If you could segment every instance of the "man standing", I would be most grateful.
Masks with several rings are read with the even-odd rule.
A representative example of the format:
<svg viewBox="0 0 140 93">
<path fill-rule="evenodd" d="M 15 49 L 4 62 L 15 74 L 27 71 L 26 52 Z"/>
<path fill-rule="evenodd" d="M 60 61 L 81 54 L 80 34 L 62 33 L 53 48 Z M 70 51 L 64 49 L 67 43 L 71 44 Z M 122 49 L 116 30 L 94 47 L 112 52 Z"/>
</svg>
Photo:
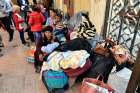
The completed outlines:
<svg viewBox="0 0 140 93">
<path fill-rule="evenodd" d="M 9 19 L 11 19 L 10 22 L 11 20 L 11 24 L 12 26 L 12 14 L 13 8 L 13 4 L 11 0 L 5 0 L 7 4 L 7 8 L 8 10 L 7 11 Z"/>
<path fill-rule="evenodd" d="M 27 11 L 29 11 L 29 1 L 27 0 L 17 0 L 17 4 L 20 6 L 22 14 L 26 22 L 27 22 Z"/>
<path fill-rule="evenodd" d="M 9 41 L 10 43 L 13 39 L 13 34 L 14 32 L 12 28 L 11 30 L 11 21 L 10 16 L 11 18 L 10 11 L 12 11 L 12 6 L 8 6 L 10 5 L 4 0 L 0 0 L 0 20 L 3 24 L 9 35 Z"/>
</svg>

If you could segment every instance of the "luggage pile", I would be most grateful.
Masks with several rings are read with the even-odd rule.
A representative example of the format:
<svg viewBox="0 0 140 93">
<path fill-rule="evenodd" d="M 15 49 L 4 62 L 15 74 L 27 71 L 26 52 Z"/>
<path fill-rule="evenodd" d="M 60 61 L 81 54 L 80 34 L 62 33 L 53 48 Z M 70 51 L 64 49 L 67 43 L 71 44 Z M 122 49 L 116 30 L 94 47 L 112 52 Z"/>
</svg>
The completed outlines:
<svg viewBox="0 0 140 93">
<path fill-rule="evenodd" d="M 77 51 L 73 51 L 61 52 L 55 51 L 50 54 L 47 59 L 43 64 L 42 69 L 42 77 L 44 82 L 48 89 L 62 89 L 66 86 L 68 85 L 68 78 L 74 78 L 85 72 L 89 69 L 91 68 L 92 64 L 92 63 L 89 58 L 90 55 L 84 50 L 81 50 Z"/>
<path fill-rule="evenodd" d="M 107 84 L 109 76 L 114 66 L 116 68 L 115 70 L 116 72 L 121 70 L 125 67 L 129 68 L 133 66 L 133 63 L 129 50 L 121 45 L 116 44 L 113 40 L 109 38 L 105 40 L 101 40 L 100 36 L 96 34 L 96 30 L 94 26 L 90 21 L 87 14 L 82 13 L 78 15 L 82 15 L 81 19 L 84 18 L 84 19 L 85 20 L 80 22 L 75 20 L 77 23 L 72 24 L 74 30 L 68 30 L 67 35 L 71 39 L 61 43 L 53 42 L 53 43 L 46 45 L 48 46 L 43 46 L 41 50 L 45 55 L 43 59 L 43 64 L 41 70 L 41 77 L 43 82 L 48 90 L 49 93 L 64 93 L 65 90 L 72 87 L 72 85 L 81 80 L 80 82 L 80 86 L 77 90 L 78 92 L 83 93 L 113 93 L 116 91 L 114 87 L 113 88 L 109 85 Z M 71 84 L 70 80 L 73 79 L 73 84 Z M 68 28 L 68 29 L 72 29 L 73 28 Z M 33 51 L 30 52 L 33 53 Z M 71 22 L 73 21 L 68 21 Z"/>
<path fill-rule="evenodd" d="M 132 67 L 130 66 L 134 63 L 130 62 L 130 58 L 129 51 L 125 48 L 120 45 L 117 45 L 111 41 L 106 40 L 102 41 L 97 44 L 95 49 L 92 49 L 90 44 L 84 39 L 80 38 L 77 38 L 73 40 L 68 41 L 70 42 L 65 43 L 60 46 L 48 56 L 46 61 L 43 63 L 42 70 L 42 75 L 43 81 L 49 90 L 50 88 L 51 92 L 53 89 L 61 89 L 64 91 L 66 86 L 70 86 L 69 81 L 69 79 L 74 79 L 76 78 L 78 80 L 82 79 L 83 81 L 80 88 L 81 93 L 85 93 L 85 87 L 86 87 L 87 91 L 86 93 L 95 93 L 92 91 L 99 91 L 96 93 L 114 93 L 115 90 L 111 88 L 111 86 L 106 84 L 108 80 L 110 74 L 114 66 L 117 69 L 114 71 L 119 71 L 123 69 L 125 67 Z M 100 76 L 104 77 L 102 79 L 96 78 Z M 62 93 L 64 92 L 59 92 Z"/>
</svg>

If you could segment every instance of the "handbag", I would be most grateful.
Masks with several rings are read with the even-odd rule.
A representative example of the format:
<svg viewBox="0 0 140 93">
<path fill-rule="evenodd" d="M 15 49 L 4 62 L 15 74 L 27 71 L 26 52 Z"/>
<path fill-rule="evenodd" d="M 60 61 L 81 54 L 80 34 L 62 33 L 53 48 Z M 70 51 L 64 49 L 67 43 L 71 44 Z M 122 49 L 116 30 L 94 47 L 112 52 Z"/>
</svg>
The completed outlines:
<svg viewBox="0 0 140 93">
<path fill-rule="evenodd" d="M 87 71 L 87 70 L 91 68 L 92 64 L 92 63 L 88 58 L 87 61 L 85 65 L 81 68 L 80 67 L 76 69 L 70 69 L 72 68 L 66 69 L 64 69 L 64 71 L 66 74 L 68 76 L 72 78 L 72 77 L 76 77 L 82 74 Z"/>
<path fill-rule="evenodd" d="M 101 44 L 97 44 L 95 49 L 93 51 L 98 54 L 105 55 L 108 53 L 108 49 L 104 48 Z"/>
<path fill-rule="evenodd" d="M 114 46 L 114 47 L 110 49 L 112 54 L 113 54 L 114 58 L 119 65 L 120 65 L 124 63 L 131 58 L 130 55 L 129 50 L 121 45 L 118 45 Z"/>
<path fill-rule="evenodd" d="M 106 39 L 105 41 L 98 42 L 98 44 L 97 44 L 95 49 L 93 49 L 94 52 L 98 54 L 105 55 L 103 56 L 108 56 L 109 54 L 109 48 L 115 46 L 117 44 L 115 42 L 110 39 Z"/>
<path fill-rule="evenodd" d="M 59 71 L 47 70 L 49 71 L 44 71 L 43 74 L 44 80 L 45 80 L 48 87 L 51 88 L 63 88 L 67 83 L 68 85 L 68 79 L 64 72 L 63 71 Z"/>
<path fill-rule="evenodd" d="M 96 79 L 92 78 L 85 78 L 82 83 L 80 91 L 80 93 L 114 93 L 114 91 L 107 83 L 106 85 L 103 81 L 97 80 L 99 79 L 99 75 Z"/>
</svg>

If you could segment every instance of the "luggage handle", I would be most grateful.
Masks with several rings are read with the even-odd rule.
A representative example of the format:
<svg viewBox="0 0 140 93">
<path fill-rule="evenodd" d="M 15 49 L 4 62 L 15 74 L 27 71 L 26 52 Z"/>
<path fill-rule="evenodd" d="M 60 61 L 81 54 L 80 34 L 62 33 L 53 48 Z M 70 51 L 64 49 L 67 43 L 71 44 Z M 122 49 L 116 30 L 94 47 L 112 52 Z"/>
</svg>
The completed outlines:
<svg viewBox="0 0 140 93">
<path fill-rule="evenodd" d="M 102 83 L 104 79 L 104 78 L 102 74 L 99 74 L 96 79 L 96 80 L 100 80 Z M 101 81 L 100 78 L 102 75 L 102 79 Z"/>
</svg>

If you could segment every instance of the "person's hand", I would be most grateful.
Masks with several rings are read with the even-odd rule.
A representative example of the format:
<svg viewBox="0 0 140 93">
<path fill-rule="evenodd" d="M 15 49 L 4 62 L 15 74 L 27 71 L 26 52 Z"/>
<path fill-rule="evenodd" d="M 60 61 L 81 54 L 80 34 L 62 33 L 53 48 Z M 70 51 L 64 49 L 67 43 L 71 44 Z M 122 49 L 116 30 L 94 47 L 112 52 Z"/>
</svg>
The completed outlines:
<svg viewBox="0 0 140 93">
<path fill-rule="evenodd" d="M 53 43 L 56 38 L 55 36 L 52 36 L 52 38 L 51 42 Z"/>
<path fill-rule="evenodd" d="M 5 15 L 7 15 L 9 14 L 5 11 L 3 11 L 1 12 Z"/>
</svg>

